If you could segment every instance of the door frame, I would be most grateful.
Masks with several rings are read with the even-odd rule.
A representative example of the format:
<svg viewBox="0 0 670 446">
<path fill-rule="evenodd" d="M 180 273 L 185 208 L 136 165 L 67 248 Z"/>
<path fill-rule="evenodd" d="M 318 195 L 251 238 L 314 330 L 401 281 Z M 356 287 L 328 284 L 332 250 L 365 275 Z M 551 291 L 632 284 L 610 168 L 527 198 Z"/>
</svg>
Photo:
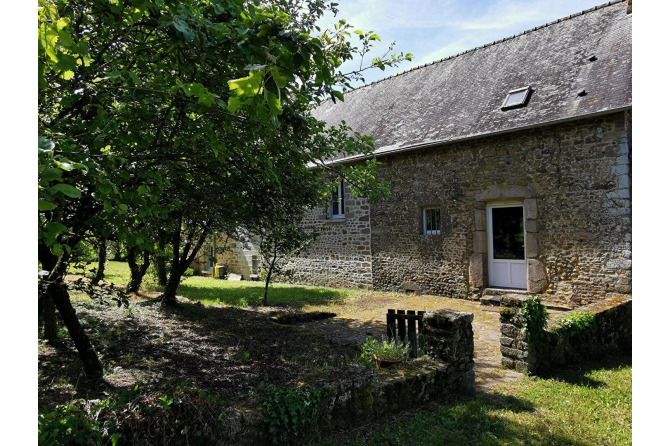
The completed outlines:
<svg viewBox="0 0 670 446">
<path fill-rule="evenodd" d="M 487 250 L 488 282 L 488 287 L 500 287 L 500 285 L 492 285 L 491 283 L 493 267 L 493 247 L 492 226 L 493 222 L 492 213 L 492 208 L 521 207 L 522 211 L 523 230 L 524 238 L 524 261 L 516 260 L 518 261 L 510 260 L 510 262 L 520 263 L 523 262 L 526 273 L 526 282 L 523 288 L 511 287 L 503 287 L 506 288 L 524 290 L 528 290 L 528 259 L 526 251 L 527 244 L 526 221 L 526 209 L 523 201 L 515 201 L 508 201 L 487 203 L 486 208 L 487 230 Z"/>
</svg>

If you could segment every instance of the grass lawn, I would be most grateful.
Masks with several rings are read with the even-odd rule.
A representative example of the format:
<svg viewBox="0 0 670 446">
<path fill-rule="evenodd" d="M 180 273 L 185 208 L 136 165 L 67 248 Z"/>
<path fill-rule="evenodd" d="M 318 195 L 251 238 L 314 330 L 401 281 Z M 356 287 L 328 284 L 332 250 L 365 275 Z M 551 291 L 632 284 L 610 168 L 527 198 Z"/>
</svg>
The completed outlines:
<svg viewBox="0 0 670 446">
<path fill-rule="evenodd" d="M 262 309 L 252 307 L 262 300 L 264 283 L 223 281 L 202 277 L 190 277 L 178 288 L 178 295 L 206 305 L 183 304 L 178 310 L 165 311 L 145 297 L 135 296 L 130 310 L 103 306 L 77 296 L 77 310 L 106 364 L 106 380 L 119 389 L 132 388 L 138 383 L 151 392 L 168 379 L 186 377 L 212 394 L 224 396 L 232 404 L 238 394 L 245 397 L 262 383 L 282 385 L 300 380 L 307 374 L 346 367 L 351 359 L 345 349 L 326 343 L 322 337 L 270 323 Z M 320 440 L 322 444 L 388 445 L 623 445 L 632 443 L 632 361 L 630 357 L 614 357 L 607 360 L 561 370 L 549 378 L 528 377 L 501 384 L 490 392 L 479 392 L 474 398 L 454 397 L 442 404 L 432 404 L 423 409 L 383 420 L 373 425 L 334 434 Z M 276 284 L 270 288 L 270 305 L 310 311 L 331 309 L 351 321 L 356 317 L 371 318 L 384 308 L 392 308 L 399 302 L 420 309 L 419 305 L 427 305 L 436 296 L 409 296 Z M 85 387 L 80 379 L 80 366 L 72 345 L 68 341 L 56 348 L 43 344 L 40 348 L 40 401 L 48 406 L 75 398 L 103 398 L 99 391 Z M 127 265 L 121 262 L 108 262 L 106 280 L 125 286 L 130 276 Z M 145 281 L 143 289 L 154 294 L 161 288 Z M 497 314 L 482 312 L 478 324 L 487 315 L 497 320 Z"/>
<path fill-rule="evenodd" d="M 209 277 L 193 276 L 184 280 L 177 290 L 177 295 L 181 296 L 193 301 L 199 301 L 206 305 L 219 304 L 230 306 L 243 307 L 260 305 L 264 294 L 264 282 L 246 281 L 230 281 L 213 279 Z M 289 305 L 293 307 L 301 307 L 305 305 L 326 305 L 335 304 L 352 297 L 360 297 L 361 291 L 335 289 L 331 288 L 280 284 L 271 284 L 268 296 L 269 305 L 274 306 Z M 105 280 L 124 287 L 130 280 L 130 272 L 127 263 L 123 262 L 109 261 L 105 269 Z M 161 287 L 151 282 L 146 275 L 141 289 L 154 292 L 162 291 Z M 72 270 L 72 274 L 81 274 L 82 270 Z M 87 268 L 95 266 L 91 264 Z"/>
<path fill-rule="evenodd" d="M 632 362 L 630 357 L 615 357 L 578 368 L 566 368 L 550 378 L 526 377 L 516 382 L 499 386 L 495 393 L 479 394 L 475 398 L 444 405 L 437 405 L 417 413 L 408 414 L 356 434 L 348 442 L 353 445 L 502 445 L 632 445 Z"/>
</svg>

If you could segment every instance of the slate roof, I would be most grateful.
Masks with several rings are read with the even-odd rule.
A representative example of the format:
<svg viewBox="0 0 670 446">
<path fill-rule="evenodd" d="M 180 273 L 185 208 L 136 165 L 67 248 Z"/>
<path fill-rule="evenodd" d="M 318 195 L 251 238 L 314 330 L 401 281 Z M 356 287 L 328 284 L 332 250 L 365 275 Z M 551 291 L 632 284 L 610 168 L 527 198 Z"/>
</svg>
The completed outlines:
<svg viewBox="0 0 670 446">
<path fill-rule="evenodd" d="M 513 36 L 359 88 L 345 93 L 345 102 L 324 101 L 312 114 L 331 125 L 337 125 L 343 120 L 356 131 L 375 137 L 375 154 L 382 155 L 427 146 L 466 139 L 632 108 L 632 14 L 627 14 L 627 2 L 623 0 L 590 9 Z M 530 85 L 534 90 L 526 107 L 502 111 L 501 107 L 508 91 Z M 337 161 L 353 160 L 360 157 L 347 157 Z M 587 93 L 584 97 L 576 94 L 583 89 Z M 592 55 L 598 57 L 594 62 L 587 59 Z"/>
</svg>

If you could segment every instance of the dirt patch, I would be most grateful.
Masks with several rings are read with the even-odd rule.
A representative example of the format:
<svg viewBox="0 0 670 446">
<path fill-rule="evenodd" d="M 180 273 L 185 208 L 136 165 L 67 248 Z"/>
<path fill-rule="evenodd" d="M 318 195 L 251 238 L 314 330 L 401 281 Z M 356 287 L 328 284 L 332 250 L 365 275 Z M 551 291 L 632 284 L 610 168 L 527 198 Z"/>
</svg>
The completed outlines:
<svg viewBox="0 0 670 446">
<path fill-rule="evenodd" d="M 38 353 L 39 363 L 39 404 L 62 404 L 74 398 L 97 398 L 110 389 L 132 388 L 137 384 L 145 388 L 154 388 L 170 381 L 181 381 L 232 399 L 248 399 L 250 393 L 263 382 L 269 386 L 289 384 L 300 380 L 302 376 L 323 369 L 330 369 L 346 364 L 351 354 L 346 347 L 329 344 L 323 337 L 267 321 L 267 312 L 281 310 L 277 308 L 261 309 L 206 306 L 183 301 L 176 309 L 164 309 L 153 299 L 134 295 L 128 309 L 91 302 L 75 303 L 75 307 L 105 367 L 105 382 L 101 385 L 87 381 L 81 371 L 81 365 L 72 341 L 65 337 L 54 343 L 40 341 Z"/>
<path fill-rule="evenodd" d="M 55 343 L 39 342 L 39 404 L 63 404 L 74 398 L 98 398 L 111 389 L 132 388 L 138 384 L 145 388 L 154 388 L 170 381 L 181 381 L 241 402 L 248 399 L 261 382 L 271 386 L 283 385 L 335 373 L 349 365 L 358 354 L 357 346 L 363 344 L 369 335 L 379 339 L 386 333 L 385 316 L 387 309 L 427 311 L 447 309 L 474 313 L 473 330 L 475 334 L 475 366 L 477 390 L 489 390 L 499 383 L 520 377 L 518 373 L 500 367 L 499 326 L 498 314 L 473 302 L 440 297 L 374 293 L 335 304 L 303 307 L 307 317 L 289 307 L 244 307 L 207 306 L 183 300 L 178 308 L 166 310 L 156 300 L 158 293 L 145 293 L 132 296 L 129 309 L 83 300 L 74 305 L 105 367 L 105 384 L 88 383 L 81 371 L 81 365 L 72 342 L 65 336 Z M 282 325 L 271 322 L 269 317 L 290 313 L 293 325 Z M 327 319 L 314 320 L 315 314 L 324 317 L 334 313 L 338 315 Z"/>
</svg>

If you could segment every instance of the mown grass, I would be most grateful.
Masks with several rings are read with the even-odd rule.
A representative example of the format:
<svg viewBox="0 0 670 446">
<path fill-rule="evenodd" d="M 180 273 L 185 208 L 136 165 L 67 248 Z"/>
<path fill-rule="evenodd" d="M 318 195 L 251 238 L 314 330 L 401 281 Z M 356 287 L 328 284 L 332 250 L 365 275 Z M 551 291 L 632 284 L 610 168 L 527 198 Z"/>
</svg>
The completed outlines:
<svg viewBox="0 0 670 446">
<path fill-rule="evenodd" d="M 528 377 L 516 382 L 499 387 L 496 393 L 479 395 L 473 399 L 433 407 L 431 411 L 423 411 L 401 417 L 393 422 L 366 431 L 349 441 L 353 445 L 404 445 L 409 444 L 432 445 L 626 445 L 632 443 L 632 363 L 630 357 L 617 357 L 579 368 L 564 369 L 548 379 Z"/>
<path fill-rule="evenodd" d="M 264 282 L 232 281 L 219 280 L 206 277 L 192 277 L 185 280 L 176 291 L 178 295 L 207 304 L 222 304 L 234 306 L 261 305 L 264 293 Z M 279 284 L 271 284 L 268 294 L 268 305 L 282 305 L 289 304 L 296 305 L 333 303 L 341 301 L 352 295 L 353 291 L 327 288 Z"/>
<path fill-rule="evenodd" d="M 219 304 L 239 307 L 261 305 L 264 293 L 264 283 L 252 281 L 230 281 L 214 279 L 209 277 L 194 276 L 184 280 L 177 290 L 177 294 L 193 301 L 199 301 L 206 305 Z M 268 296 L 268 305 L 285 305 L 289 304 L 298 307 L 306 305 L 327 305 L 337 303 L 360 294 L 362 292 L 329 288 L 281 284 L 271 284 Z M 105 280 L 119 286 L 125 286 L 130 278 L 130 272 L 127 263 L 111 261 L 105 267 Z M 142 288 L 151 291 L 162 291 L 161 287 L 152 282 L 149 278 L 145 277 Z M 83 274 L 82 270 L 72 269 L 71 274 Z"/>
</svg>

